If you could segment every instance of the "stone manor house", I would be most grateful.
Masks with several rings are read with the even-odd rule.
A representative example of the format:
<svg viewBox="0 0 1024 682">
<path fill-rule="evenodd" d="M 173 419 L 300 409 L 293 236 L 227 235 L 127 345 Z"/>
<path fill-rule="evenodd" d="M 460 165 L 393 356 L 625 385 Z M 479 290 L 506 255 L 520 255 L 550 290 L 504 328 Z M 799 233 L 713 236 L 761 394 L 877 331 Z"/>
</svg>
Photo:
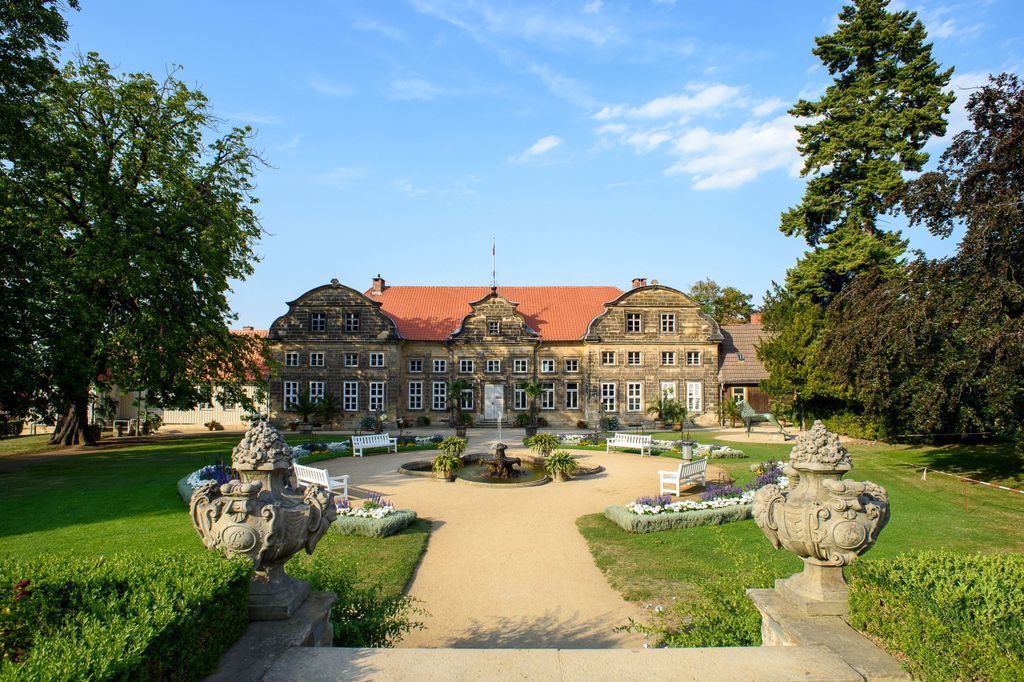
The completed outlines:
<svg viewBox="0 0 1024 682">
<path fill-rule="evenodd" d="M 574 426 L 580 421 L 595 429 L 602 417 L 618 417 L 621 427 L 654 421 L 647 409 L 662 393 L 685 400 L 691 419 L 699 423 L 717 423 L 719 400 L 756 390 L 756 377 L 750 386 L 733 386 L 723 373 L 722 348 L 732 348 L 729 334 L 679 290 L 637 278 L 628 291 L 605 286 L 466 287 L 456 286 L 388 286 L 379 275 L 364 293 L 333 280 L 288 303 L 288 312 L 274 321 L 268 335 L 280 368 L 269 380 L 270 412 L 275 423 L 285 424 L 296 417 L 285 410 L 303 392 L 316 399 L 329 393 L 340 400 L 342 427 L 355 427 L 365 416 L 386 413 L 390 422 L 400 416 L 412 421 L 425 414 L 436 425 L 445 424 L 454 399 L 480 425 L 512 422 L 530 406 L 523 383 L 540 382 L 539 413 L 552 426 Z M 746 362 L 742 354 L 728 362 L 750 381 L 744 365 L 761 365 L 753 357 Z M 450 384 L 457 379 L 468 380 L 473 387 L 450 396 Z"/>
</svg>

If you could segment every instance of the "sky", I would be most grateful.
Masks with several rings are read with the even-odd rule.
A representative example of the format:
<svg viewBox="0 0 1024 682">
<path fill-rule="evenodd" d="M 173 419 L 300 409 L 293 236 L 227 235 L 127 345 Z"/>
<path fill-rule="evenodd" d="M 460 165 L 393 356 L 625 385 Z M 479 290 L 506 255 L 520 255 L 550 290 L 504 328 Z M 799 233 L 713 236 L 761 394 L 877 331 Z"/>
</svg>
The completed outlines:
<svg viewBox="0 0 1024 682">
<path fill-rule="evenodd" d="M 498 287 L 502 285 L 611 285 L 626 289 L 634 276 L 684 290 L 705 277 L 761 298 L 808 247 L 778 231 L 780 213 L 801 200 L 804 184 L 789 107 L 800 97 L 817 98 L 831 80 L 812 52 L 815 36 L 834 31 L 841 2 L 817 0 L 702 2 L 695 0 L 546 0 L 391 0 L 347 2 L 81 0 L 81 11 L 68 13 L 70 40 L 64 56 L 93 50 L 124 71 L 164 74 L 179 64 L 178 77 L 204 91 L 225 129 L 249 124 L 255 131 L 254 145 L 268 163 L 257 174 L 258 211 L 264 231 L 253 276 L 234 283 L 230 301 L 241 325 L 267 328 L 301 293 L 335 279 L 363 291 L 378 273 L 391 285 L 486 285 L 491 283 L 493 239 Z M 1024 5 L 1017 0 L 893 2 L 890 8 L 915 10 L 925 24 L 939 64 L 956 69 L 951 86 L 958 95 L 946 138 L 928 143 L 934 162 L 952 134 L 967 127 L 962 103 L 990 74 L 1024 68 Z M 957 237 L 941 241 L 918 228 L 904 231 L 912 248 L 939 258 L 955 250 Z M 899 218 L 884 218 L 887 227 L 903 229 Z"/>
</svg>

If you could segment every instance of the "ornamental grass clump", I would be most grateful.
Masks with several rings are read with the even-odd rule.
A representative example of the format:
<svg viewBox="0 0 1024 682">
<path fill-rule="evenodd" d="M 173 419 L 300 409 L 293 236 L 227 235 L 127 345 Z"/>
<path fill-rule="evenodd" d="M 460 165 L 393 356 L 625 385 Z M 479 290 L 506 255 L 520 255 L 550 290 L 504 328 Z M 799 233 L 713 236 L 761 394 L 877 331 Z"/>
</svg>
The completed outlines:
<svg viewBox="0 0 1024 682">
<path fill-rule="evenodd" d="M 548 457 L 560 444 L 558 437 L 549 433 L 539 433 L 527 439 L 526 445 L 541 457 Z"/>
<path fill-rule="evenodd" d="M 578 470 L 579 466 L 577 458 L 573 455 L 566 451 L 558 451 L 546 457 L 545 468 L 548 474 L 556 477 L 561 476 L 565 477 L 570 476 Z"/>
</svg>

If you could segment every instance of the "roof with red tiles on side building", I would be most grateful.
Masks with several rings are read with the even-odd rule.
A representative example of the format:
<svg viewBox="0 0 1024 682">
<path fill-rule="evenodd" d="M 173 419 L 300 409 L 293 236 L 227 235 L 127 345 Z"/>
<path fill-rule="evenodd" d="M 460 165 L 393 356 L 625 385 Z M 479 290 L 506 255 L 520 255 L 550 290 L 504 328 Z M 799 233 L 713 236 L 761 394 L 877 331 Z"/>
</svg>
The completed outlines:
<svg viewBox="0 0 1024 682">
<path fill-rule="evenodd" d="M 751 324 L 725 325 L 721 326 L 724 339 L 720 349 L 720 360 L 719 377 L 723 384 L 745 384 L 756 383 L 763 379 L 767 379 L 769 375 L 763 364 L 756 354 L 756 348 L 764 334 L 761 324 Z"/>
<path fill-rule="evenodd" d="M 465 317 L 472 312 L 471 304 L 491 293 L 491 288 L 484 286 L 387 286 L 380 293 L 370 289 L 364 293 L 370 300 L 381 302 L 381 310 L 395 322 L 402 337 L 411 340 L 443 340 L 458 329 Z M 498 286 L 497 293 L 514 303 L 518 303 L 517 309 L 531 328 L 546 341 L 577 340 L 583 337 L 591 321 L 604 311 L 604 304 L 614 300 L 624 293 L 620 288 L 607 286 Z"/>
<path fill-rule="evenodd" d="M 234 329 L 230 330 L 232 334 L 243 336 L 249 336 L 258 338 L 267 339 L 268 335 L 268 330 L 262 329 L 256 329 L 250 326 L 244 326 L 240 329 Z M 266 360 L 263 356 L 258 356 L 258 370 L 260 374 L 259 378 L 265 381 L 269 379 L 270 372 Z"/>
</svg>

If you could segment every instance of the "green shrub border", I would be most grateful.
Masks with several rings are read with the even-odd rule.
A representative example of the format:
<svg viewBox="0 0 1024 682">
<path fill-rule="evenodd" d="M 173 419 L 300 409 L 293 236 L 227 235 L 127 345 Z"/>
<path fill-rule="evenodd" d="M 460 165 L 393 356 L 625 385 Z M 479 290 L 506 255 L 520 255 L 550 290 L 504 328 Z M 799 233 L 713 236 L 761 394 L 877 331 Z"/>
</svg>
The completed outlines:
<svg viewBox="0 0 1024 682">
<path fill-rule="evenodd" d="M 916 678 L 928 680 L 971 680 L 1014 681 L 1024 679 L 1024 554 L 958 554 L 950 552 L 932 551 L 902 555 L 890 560 L 864 560 L 855 565 L 850 578 L 850 621 L 853 626 L 880 639 L 887 650 L 903 654 L 903 662 Z"/>
<path fill-rule="evenodd" d="M 84 558 L 68 555 L 49 555 L 27 560 L 0 561 L 0 630 L 4 634 L 0 649 L 24 657 L 18 664 L 6 659 L 0 666 L 0 680 L 25 679 L 70 679 L 197 680 L 213 670 L 223 653 L 242 635 L 248 625 L 247 605 L 252 568 L 248 561 L 227 561 L 211 554 L 152 556 L 121 554 L 113 556 Z M 15 586 L 26 579 L 29 593 L 18 598 Z"/>
<path fill-rule="evenodd" d="M 404 530 L 416 520 L 417 516 L 415 511 L 407 509 L 399 509 L 394 512 L 380 519 L 345 516 L 340 516 L 332 523 L 332 530 L 345 535 L 350 535 L 381 538 L 388 537 Z"/>
<path fill-rule="evenodd" d="M 627 510 L 624 506 L 614 505 L 608 506 L 604 511 L 604 516 L 627 532 L 639 534 L 681 528 L 689 528 L 723 524 L 752 518 L 752 505 L 748 504 L 711 509 L 647 515 L 637 515 Z"/>
</svg>

